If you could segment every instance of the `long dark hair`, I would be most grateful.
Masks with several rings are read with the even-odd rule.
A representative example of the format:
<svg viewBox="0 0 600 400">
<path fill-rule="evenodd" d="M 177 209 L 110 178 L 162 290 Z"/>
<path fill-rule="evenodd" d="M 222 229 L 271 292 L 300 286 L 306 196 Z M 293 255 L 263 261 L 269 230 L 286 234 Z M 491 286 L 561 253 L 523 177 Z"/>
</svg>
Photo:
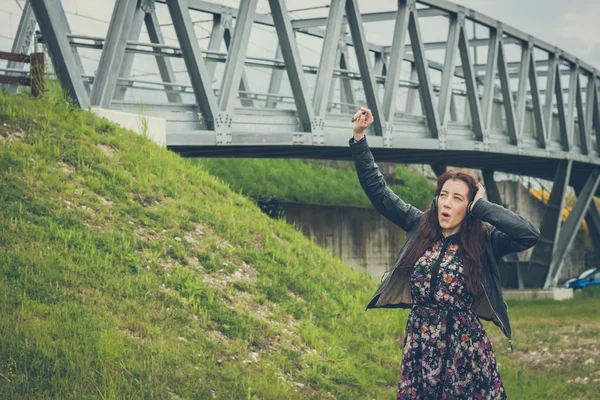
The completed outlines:
<svg viewBox="0 0 600 400">
<path fill-rule="evenodd" d="M 484 223 L 476 218 L 466 218 L 462 223 L 460 231 L 461 244 L 458 253 L 462 259 L 467 289 L 472 294 L 480 293 L 483 274 L 483 260 L 485 244 L 488 239 L 488 232 Z M 438 239 L 441 232 L 437 212 L 432 200 L 431 205 L 421 218 L 420 223 L 418 237 L 409 248 L 399 263 L 403 273 L 409 276 L 418 260 Z M 449 170 L 440 176 L 437 181 L 436 199 L 440 193 L 444 184 L 448 180 L 460 180 L 466 183 L 469 190 L 468 201 L 471 202 L 477 192 L 477 182 L 474 177 L 466 173 Z"/>
</svg>

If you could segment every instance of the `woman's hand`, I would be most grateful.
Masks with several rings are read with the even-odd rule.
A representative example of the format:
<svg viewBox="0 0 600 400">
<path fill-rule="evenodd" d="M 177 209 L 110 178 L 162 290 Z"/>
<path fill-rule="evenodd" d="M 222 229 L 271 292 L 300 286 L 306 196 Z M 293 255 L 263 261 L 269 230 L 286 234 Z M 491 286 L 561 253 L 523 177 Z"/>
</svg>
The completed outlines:
<svg viewBox="0 0 600 400">
<path fill-rule="evenodd" d="M 353 128 L 354 138 L 356 142 L 364 137 L 364 132 L 367 127 L 373 123 L 374 119 L 371 110 L 362 106 L 353 117 L 352 122 L 354 123 Z"/>
<path fill-rule="evenodd" d="M 477 183 L 477 186 L 478 190 L 475 196 L 469 211 L 473 211 L 472 210 L 475 204 L 479 199 L 483 198 L 485 194 L 485 190 L 484 186 L 480 183 Z"/>
</svg>

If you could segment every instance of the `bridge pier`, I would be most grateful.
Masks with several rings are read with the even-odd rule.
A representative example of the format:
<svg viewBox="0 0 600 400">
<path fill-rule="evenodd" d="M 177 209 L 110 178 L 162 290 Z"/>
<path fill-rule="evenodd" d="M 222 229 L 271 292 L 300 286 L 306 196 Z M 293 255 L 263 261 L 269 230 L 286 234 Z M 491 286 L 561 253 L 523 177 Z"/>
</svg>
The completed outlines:
<svg viewBox="0 0 600 400">
<path fill-rule="evenodd" d="M 557 247 L 560 231 L 565 200 L 565 196 L 571 174 L 572 160 L 562 160 L 558 164 L 550 197 L 545 210 L 540 227 L 541 236 L 537 244 L 533 249 L 529 263 L 523 272 L 524 282 L 526 288 L 538 288 L 543 286 L 549 273 L 553 255 Z"/>
<path fill-rule="evenodd" d="M 579 190 L 577 201 L 570 213 L 567 219 L 561 228 L 556 249 L 552 257 L 552 262 L 543 288 L 555 287 L 561 274 L 566 256 L 570 249 L 584 217 L 593 199 L 594 194 L 600 182 L 600 168 L 596 167 L 589 176 L 583 188 Z"/>
</svg>

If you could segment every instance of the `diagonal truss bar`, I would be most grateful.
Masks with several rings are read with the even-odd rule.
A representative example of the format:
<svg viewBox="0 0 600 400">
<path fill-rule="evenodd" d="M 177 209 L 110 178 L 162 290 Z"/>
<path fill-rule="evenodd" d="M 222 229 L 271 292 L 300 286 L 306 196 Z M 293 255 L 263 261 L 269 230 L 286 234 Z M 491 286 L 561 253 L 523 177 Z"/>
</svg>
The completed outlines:
<svg viewBox="0 0 600 400">
<path fill-rule="evenodd" d="M 564 265 L 564 261 L 575 239 L 576 233 L 592 201 L 600 180 L 600 167 L 595 167 L 588 178 L 583 188 L 579 194 L 575 205 L 560 230 L 557 247 L 555 253 L 553 254 L 551 268 L 543 288 L 555 287 L 562 272 Z"/>
<path fill-rule="evenodd" d="M 459 17 L 456 13 L 449 16 L 449 24 L 447 44 L 445 52 L 445 57 L 442 74 L 440 92 L 439 91 L 438 110 L 440 125 L 446 128 L 449 117 L 450 101 L 453 80 L 455 73 L 456 59 L 456 55 L 458 51 L 458 44 L 460 32 Z"/>
<path fill-rule="evenodd" d="M 29 1 L 26 1 L 24 5 L 14 41 L 10 52 L 22 54 L 28 54 L 35 30 L 36 26 L 36 19 Z M 25 64 L 20 62 L 10 61 L 7 64 L 7 69 L 24 69 Z M 18 85 L 7 85 L 8 91 L 11 94 L 15 94 L 18 89 Z M 14 75 L 9 72 L 6 74 L 9 76 Z M 0 84 L 0 89 L 2 89 L 4 85 Z"/>
<path fill-rule="evenodd" d="M 225 29 L 224 24 L 225 26 L 224 17 L 222 14 L 213 14 L 213 23 L 209 40 L 208 49 L 210 51 L 220 51 Z M 206 61 L 206 67 L 210 77 L 214 80 L 217 63 L 216 61 Z M 231 19 L 227 23 L 232 23 Z"/>
<path fill-rule="evenodd" d="M 547 84 L 545 94 L 545 107 L 544 111 L 546 134 L 546 143 L 550 143 L 552 135 L 553 106 L 553 92 L 556 84 L 555 81 L 557 79 L 558 58 L 557 53 L 549 53 L 548 64 Z M 559 75 L 558 79 L 560 79 Z"/>
<path fill-rule="evenodd" d="M 592 200 L 588 208 L 585 218 L 586 223 L 588 227 L 594 248 L 596 254 L 600 254 L 600 214 L 594 200 Z M 581 195 L 580 191 L 576 189 L 576 194 L 578 197 Z"/>
<path fill-rule="evenodd" d="M 358 0 L 346 0 L 346 14 L 356 53 L 357 60 L 365 94 L 366 100 L 372 112 L 374 119 L 374 130 L 376 135 L 383 135 L 383 126 L 384 122 L 382 117 L 377 87 L 371 66 L 369 54 L 369 49 L 363 29 L 363 25 L 360 12 L 358 6 Z"/>
<path fill-rule="evenodd" d="M 588 80 L 586 90 L 585 114 L 586 132 L 586 136 L 588 137 L 588 141 L 590 152 L 592 149 L 592 138 L 594 126 L 593 115 L 594 117 L 594 103 L 597 96 L 596 89 L 596 78 L 594 74 L 587 74 Z"/>
<path fill-rule="evenodd" d="M 160 27 L 160 25 L 156 13 L 153 11 L 146 14 L 144 19 L 150 41 L 157 44 L 164 45 L 165 43 Z M 167 57 L 157 55 L 156 60 L 160 75 L 163 82 L 168 83 L 175 83 L 176 79 L 170 59 Z M 181 97 L 179 93 L 175 93 L 171 92 L 177 88 L 173 85 L 164 84 L 167 96 L 168 102 L 178 104 L 182 103 Z M 155 51 L 159 52 L 159 49 L 155 47 Z"/>
<path fill-rule="evenodd" d="M 324 117 L 327 107 L 327 102 L 333 78 L 333 72 L 338 41 L 341 31 L 345 0 L 332 0 L 327 20 L 327 25 L 317 74 L 313 99 L 313 107 L 317 116 Z"/>
<path fill-rule="evenodd" d="M 591 135 L 588 137 L 586 116 L 584 112 L 584 109 L 582 97 L 580 79 L 579 74 L 577 74 L 576 79 L 576 105 L 578 120 L 578 127 L 580 138 L 581 150 L 583 154 L 589 154 L 590 150 L 590 144 L 589 139 Z"/>
<path fill-rule="evenodd" d="M 506 117 L 507 131 L 511 144 L 516 145 L 518 136 L 517 123 L 510 84 L 510 79 L 508 73 L 505 56 L 503 40 L 500 40 L 498 50 L 498 68 L 503 101 Z"/>
<path fill-rule="evenodd" d="M 352 82 L 348 77 L 346 73 L 342 73 L 340 79 L 340 88 L 341 110 L 343 113 L 347 113 L 354 112 L 354 110 L 350 108 L 349 104 L 355 104 L 355 97 L 353 89 Z M 345 42 L 340 44 L 340 63 L 339 65 L 341 70 L 347 70 L 350 68 L 348 54 L 348 47 Z"/>
<path fill-rule="evenodd" d="M 545 149 L 547 146 L 547 141 L 546 126 L 542 112 L 542 107 L 538 85 L 538 79 L 536 69 L 535 61 L 533 57 L 533 53 L 531 53 L 531 59 L 529 65 L 529 83 L 531 91 L 536 132 L 538 146 Z"/>
<path fill-rule="evenodd" d="M 595 131 L 596 139 L 596 151 L 600 152 L 600 102 L 599 95 L 596 88 L 595 83 L 594 84 L 593 109 L 593 126 Z"/>
<path fill-rule="evenodd" d="M 49 50 L 57 76 L 62 86 L 73 100 L 78 104 L 80 108 L 87 108 L 90 104 L 90 100 L 81 77 L 83 70 L 79 57 L 75 49 L 72 48 L 67 38 L 67 34 L 71 32 L 60 0 L 38 0 L 30 2 L 42 34 Z"/>
<path fill-rule="evenodd" d="M 375 58 L 373 70 L 374 70 L 374 74 L 380 76 L 386 76 L 387 74 L 387 53 L 375 52 Z"/>
<path fill-rule="evenodd" d="M 526 42 L 521 45 L 521 58 L 519 72 L 519 79 L 517 95 L 516 110 L 517 124 L 518 122 L 517 131 L 518 144 L 520 144 L 523 135 L 525 118 L 526 108 L 526 104 L 527 84 L 529 72 L 529 66 L 531 62 L 533 47 L 531 42 Z"/>
<path fill-rule="evenodd" d="M 144 20 L 146 12 L 141 8 L 141 4 L 139 2 L 135 10 L 130 29 L 128 37 L 128 41 L 138 42 Z M 126 52 L 122 62 L 118 77 L 126 78 L 130 77 L 134 59 L 134 54 L 132 53 Z M 117 86 L 114 95 L 114 100 L 123 100 L 127 91 L 127 87 L 123 86 Z"/>
<path fill-rule="evenodd" d="M 411 115 L 414 111 L 415 98 L 417 94 L 418 88 L 409 88 L 406 101 L 406 105 L 405 112 Z M 412 61 L 411 66 L 411 70 L 409 80 L 414 83 L 418 78 L 415 64 Z"/>
<path fill-rule="evenodd" d="M 556 74 L 555 83 L 555 93 L 557 105 L 557 109 L 561 142 L 563 150 L 567 152 L 571 150 L 571 144 L 565 111 L 562 83 L 560 77 L 560 68 L 558 63 L 556 69 L 555 76 Z"/>
<path fill-rule="evenodd" d="M 571 148 L 573 144 L 574 129 L 575 117 L 575 109 L 576 101 L 574 101 L 577 95 L 576 94 L 578 82 L 578 67 L 575 63 L 570 65 L 568 98 L 567 109 L 567 133 L 569 144 L 569 148 Z"/>
<path fill-rule="evenodd" d="M 273 109 L 277 107 L 278 99 L 277 95 L 279 94 L 283 77 L 284 71 L 283 69 L 276 68 L 271 70 L 271 74 L 268 91 L 268 94 L 265 106 L 267 108 L 273 108 Z M 275 60 L 280 60 L 283 58 L 282 54 L 281 47 L 278 42 L 275 58 Z"/>
<path fill-rule="evenodd" d="M 472 66 L 470 54 L 470 47 L 466 31 L 465 33 L 464 16 L 460 26 L 459 47 L 467 90 L 467 97 L 471 114 L 472 128 L 475 134 L 476 140 L 483 141 L 485 130 L 483 123 L 478 87 L 477 86 L 475 72 Z"/>
<path fill-rule="evenodd" d="M 184 60 L 199 108 L 202 114 L 203 120 L 206 122 L 208 129 L 214 129 L 215 122 L 218 112 L 217 100 L 212 89 L 212 81 L 205 64 L 202 55 L 194 30 L 192 21 L 189 13 L 187 0 L 167 0 L 167 4 L 173 23 L 174 28 L 179 42 Z"/>
<path fill-rule="evenodd" d="M 539 287 L 543 285 L 543 276 L 550 276 L 550 269 L 555 249 L 556 249 L 561 228 L 562 212 L 563 212 L 567 189 L 571 174 L 572 160 L 561 160 L 557 167 L 551 194 L 545 209 L 540 226 L 541 237 L 535 246 L 532 251 L 530 261 L 526 273 L 525 279 L 527 287 Z"/>
<path fill-rule="evenodd" d="M 294 34 L 289 18 L 285 0 L 269 0 L 269 3 L 280 46 L 281 54 L 284 60 L 293 95 L 294 97 L 299 119 L 305 132 L 310 132 L 312 129 L 312 124 L 314 117 L 314 111 L 308 96 L 308 90 Z M 274 93 L 270 86 L 269 93 Z M 273 84 L 273 76 L 271 81 Z"/>
<path fill-rule="evenodd" d="M 245 72 L 242 66 L 242 75 L 241 80 L 239 84 L 239 90 L 243 92 L 250 92 L 250 86 L 249 81 Z M 249 107 L 254 107 L 254 103 L 252 99 L 248 95 L 247 93 L 240 93 L 239 95 L 242 106 Z M 229 52 L 231 45 L 231 29 L 226 29 L 223 36 L 226 46 Z"/>
<path fill-rule="evenodd" d="M 383 120 L 392 122 L 395 112 L 395 102 L 398 85 L 405 48 L 406 38 L 408 30 L 408 25 L 409 11 L 406 1 L 399 1 L 394 30 L 392 44 L 392 51 L 390 56 L 390 60 L 387 66 L 387 70 L 382 107 Z M 383 69 L 383 62 L 381 66 Z"/>
<path fill-rule="evenodd" d="M 231 42 L 225 67 L 225 73 L 219 93 L 219 110 L 229 115 L 233 112 L 233 108 L 236 100 L 243 71 L 246 52 L 254 19 L 254 15 L 256 10 L 257 0 L 246 0 L 241 3 L 236 20 L 234 33 Z"/>
<path fill-rule="evenodd" d="M 482 114 L 484 123 L 484 127 L 488 132 L 491 127 L 494 97 L 496 72 L 497 68 L 499 40 L 498 29 L 494 28 L 490 28 L 490 36 L 488 44 L 488 50 L 486 74 L 484 78 L 484 90 L 482 104 Z"/>
<path fill-rule="evenodd" d="M 109 107 L 113 98 L 116 88 L 117 82 L 125 54 L 125 49 L 129 35 L 138 1 L 136 0 L 118 0 L 114 8 L 95 78 L 90 97 L 91 106 L 99 106 L 105 108 Z"/>
<path fill-rule="evenodd" d="M 413 51 L 415 64 L 419 81 L 419 90 L 423 111 L 426 117 L 429 130 L 433 138 L 439 138 L 440 126 L 438 113 L 433 101 L 433 94 L 431 82 L 429 75 L 429 71 L 428 61 L 425 55 L 425 51 L 416 13 L 416 7 L 413 0 L 410 7 L 411 12 L 409 19 L 409 32 L 411 44 Z"/>
</svg>

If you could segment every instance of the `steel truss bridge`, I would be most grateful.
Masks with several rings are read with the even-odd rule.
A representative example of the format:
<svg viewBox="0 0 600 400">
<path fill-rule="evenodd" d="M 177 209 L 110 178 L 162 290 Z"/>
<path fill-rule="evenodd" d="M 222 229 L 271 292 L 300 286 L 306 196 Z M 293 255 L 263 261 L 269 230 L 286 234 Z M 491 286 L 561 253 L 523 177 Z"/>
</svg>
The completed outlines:
<svg viewBox="0 0 600 400">
<path fill-rule="evenodd" d="M 600 182 L 600 112 L 596 69 L 563 50 L 494 19 L 445 0 L 391 0 L 389 12 L 360 12 L 358 0 L 332 0 L 321 18 L 291 18 L 285 0 L 261 0 L 269 13 L 257 11 L 258 0 L 240 0 L 237 8 L 200 0 L 115 0 L 106 38 L 83 32 L 72 32 L 62 0 L 30 0 L 25 4 L 12 51 L 28 50 L 36 23 L 52 60 L 57 78 L 78 105 L 139 112 L 139 103 L 126 97 L 135 90 L 160 91 L 165 100 L 145 104 L 145 112 L 167 119 L 167 147 L 185 157 L 210 157 L 221 156 L 349 159 L 348 141 L 351 134 L 350 117 L 360 105 L 369 105 L 376 119 L 367 135 L 377 161 L 430 164 L 439 175 L 447 165 L 482 169 L 490 200 L 502 204 L 493 176 L 495 170 L 555 181 L 541 225 L 542 237 L 527 262 L 507 258 L 502 276 L 516 276 L 521 287 L 554 287 L 581 222 L 585 217 L 597 250 L 600 254 L 600 216 L 592 201 Z M 131 77 L 135 54 L 155 57 L 160 77 L 156 82 Z M 269 31 L 275 45 L 272 57 L 258 57 L 248 54 L 250 36 L 258 29 Z M 302 63 L 300 42 L 308 37 L 320 53 L 317 66 Z M 252 92 L 253 81 L 246 72 L 252 67 L 268 71 L 268 91 Z M 101 52 L 94 74 L 85 74 L 80 54 L 83 48 Z M 574 188 L 578 198 L 567 220 L 560 223 L 568 185 Z M 196 28 L 198 17 L 211 24 L 209 43 L 201 48 Z M 379 35 L 377 44 L 367 40 L 367 34 L 373 25 L 389 25 L 389 34 Z M 173 27 L 177 45 L 165 43 L 162 26 Z M 425 40 L 431 27 L 444 32 L 440 41 Z M 185 77 L 174 72 L 173 63 L 183 60 Z M 21 66 L 14 63 L 6 71 L 17 74 Z M 145 24 L 148 41 L 139 41 Z"/>
</svg>

